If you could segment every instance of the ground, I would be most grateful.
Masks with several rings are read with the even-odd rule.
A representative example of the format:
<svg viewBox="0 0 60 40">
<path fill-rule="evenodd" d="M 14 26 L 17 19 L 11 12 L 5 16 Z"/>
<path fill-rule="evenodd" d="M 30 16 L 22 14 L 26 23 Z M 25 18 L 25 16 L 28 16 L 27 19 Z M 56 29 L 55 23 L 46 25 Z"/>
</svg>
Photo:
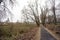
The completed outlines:
<svg viewBox="0 0 60 40">
<path fill-rule="evenodd" d="M 54 37 L 58 40 L 60 40 L 60 33 L 56 33 L 56 31 L 55 27 L 60 26 L 60 24 L 55 24 L 57 25 L 53 24 L 47 24 L 46 27 Z M 58 27 L 58 29 L 59 29 L 59 28 Z"/>
<path fill-rule="evenodd" d="M 35 40 L 40 40 L 41 36 L 41 32 L 40 34 L 41 28 L 39 26 L 37 33 L 36 31 Z"/>
<path fill-rule="evenodd" d="M 54 33 L 53 35 L 52 31 L 45 27 L 41 25 L 39 26 L 41 27 L 37 27 L 36 25 L 36 28 L 34 23 L 34 25 L 32 24 L 27 25 L 29 24 L 25 25 L 27 24 L 25 24 L 19 24 L 21 23 L 16 24 L 10 25 L 11 24 L 4 26 L 1 25 L 0 27 L 1 33 L 0 34 L 3 34 L 1 38 L 0 36 L 0 40 L 2 37 L 2 40 L 56 40 L 56 36 L 55 38 L 56 34 L 54 37 Z M 12 34 L 12 38 L 11 36 Z M 51 27 L 51 26 L 50 25 L 50 27 Z M 48 29 L 48 30 L 47 31 L 47 29 Z"/>
<path fill-rule="evenodd" d="M 33 31 L 29 33 L 26 33 L 25 36 L 22 37 L 22 39 L 19 38 L 19 40 L 57 40 L 53 35 L 54 34 L 50 34 L 52 33 L 48 30 L 46 30 L 48 29 L 42 26 L 38 27 L 37 26 L 34 30 L 33 28 Z"/>
<path fill-rule="evenodd" d="M 58 40 L 52 35 L 51 35 L 50 31 L 48 31 L 45 27 L 41 27 L 41 40 Z"/>
</svg>

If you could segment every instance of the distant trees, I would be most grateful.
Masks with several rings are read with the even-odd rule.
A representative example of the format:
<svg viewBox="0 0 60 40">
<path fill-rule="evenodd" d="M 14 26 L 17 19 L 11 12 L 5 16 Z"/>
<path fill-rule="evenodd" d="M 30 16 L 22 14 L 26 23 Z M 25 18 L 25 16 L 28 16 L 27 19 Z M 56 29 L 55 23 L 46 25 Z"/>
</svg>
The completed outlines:
<svg viewBox="0 0 60 40">
<path fill-rule="evenodd" d="M 41 9 L 41 13 L 40 17 L 41 19 L 41 23 L 44 25 L 46 21 L 46 17 L 48 10 L 47 6 L 46 6 L 42 8 Z"/>
<path fill-rule="evenodd" d="M 0 9 L 0 21 L 1 23 L 2 19 L 6 18 L 6 16 L 5 11 L 1 11 Z"/>
<path fill-rule="evenodd" d="M 51 5 L 51 9 L 50 7 L 49 11 L 53 12 L 54 19 L 54 23 L 55 25 L 57 21 L 56 17 L 56 13 L 55 10 L 56 12 L 55 2 L 56 4 L 55 0 L 49 0 L 48 3 L 49 1 Z"/>
<path fill-rule="evenodd" d="M 46 18 L 48 20 L 47 22 L 51 23 L 53 21 L 54 24 L 56 24 L 57 21 L 57 19 L 56 19 L 56 14 L 55 11 L 56 11 L 56 8 L 55 8 L 55 0 L 47 0 L 45 6 L 47 6 L 45 7 L 46 10 L 43 9 L 43 10 L 41 11 L 41 21 L 42 23 L 45 24 Z M 49 15 L 46 17 L 47 14 L 49 14 L 49 12 L 52 12 L 53 13 L 53 17 L 52 14 L 51 15 Z M 48 3 L 50 3 L 50 5 Z M 50 8 L 49 7 L 50 6 Z M 52 19 L 50 20 L 50 19 Z M 47 7 L 47 8 L 46 7 Z M 44 10 L 44 11 L 43 10 Z M 54 21 L 53 20 L 54 20 Z"/>
<path fill-rule="evenodd" d="M 53 17 L 52 14 L 50 16 L 49 14 L 47 18 L 49 23 L 51 23 L 52 20 L 54 24 L 58 23 L 57 22 L 56 15 L 56 10 L 60 10 L 55 7 L 56 4 L 54 3 L 56 3 L 55 0 L 47 0 L 46 4 L 45 5 L 49 6 L 47 8 L 47 12 L 46 10 L 44 13 L 41 13 L 42 17 L 43 15 L 43 18 L 45 13 L 46 12 L 46 14 L 48 13 L 48 15 L 50 11 L 51 12 L 53 13 Z M 45 18 L 42 19 L 44 20 L 46 17 L 46 16 L 45 14 Z M 43 22 L 45 23 L 45 21 L 42 21 Z M 50 9 L 49 7 L 50 5 Z M 45 8 L 46 8 L 46 7 L 45 6 Z M 50 19 L 51 19 L 51 20 L 50 21 Z M 53 20 L 54 20 L 55 21 L 53 21 Z"/>
<path fill-rule="evenodd" d="M 48 18 L 48 23 L 51 24 L 49 23 L 54 23 L 54 15 L 48 15 L 47 20 Z"/>
</svg>

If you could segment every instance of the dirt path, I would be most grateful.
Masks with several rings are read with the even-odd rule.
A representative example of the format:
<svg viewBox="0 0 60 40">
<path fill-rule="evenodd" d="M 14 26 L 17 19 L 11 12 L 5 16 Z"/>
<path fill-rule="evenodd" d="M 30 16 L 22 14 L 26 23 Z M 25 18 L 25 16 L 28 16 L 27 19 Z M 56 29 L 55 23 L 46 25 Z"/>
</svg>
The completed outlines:
<svg viewBox="0 0 60 40">
<path fill-rule="evenodd" d="M 37 33 L 36 31 L 36 35 L 34 39 L 35 40 L 40 40 L 41 37 L 39 36 L 41 35 L 40 31 L 41 31 L 39 26 Z"/>
</svg>

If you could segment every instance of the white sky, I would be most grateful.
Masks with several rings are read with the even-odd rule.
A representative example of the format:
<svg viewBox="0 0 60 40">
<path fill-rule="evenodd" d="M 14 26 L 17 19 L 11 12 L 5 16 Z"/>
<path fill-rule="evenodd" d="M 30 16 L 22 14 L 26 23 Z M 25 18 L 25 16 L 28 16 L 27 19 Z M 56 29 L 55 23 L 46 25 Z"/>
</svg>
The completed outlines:
<svg viewBox="0 0 60 40">
<path fill-rule="evenodd" d="M 24 6 L 28 5 L 28 3 L 26 3 L 32 1 L 33 2 L 35 0 L 17 0 L 17 2 L 18 4 L 14 6 L 13 11 L 14 17 L 13 18 L 13 22 L 16 22 L 18 20 L 23 21 L 21 20 L 22 16 L 21 11 L 22 10 Z M 42 0 L 38 1 L 41 2 L 43 5 L 45 0 L 40 1 Z"/>
<path fill-rule="evenodd" d="M 13 19 L 14 22 L 18 20 L 22 21 L 21 20 L 21 15 L 22 17 L 21 11 L 24 6 L 27 5 L 27 1 L 29 0 L 17 0 L 17 5 L 14 6 L 13 11 L 14 16 Z"/>
</svg>

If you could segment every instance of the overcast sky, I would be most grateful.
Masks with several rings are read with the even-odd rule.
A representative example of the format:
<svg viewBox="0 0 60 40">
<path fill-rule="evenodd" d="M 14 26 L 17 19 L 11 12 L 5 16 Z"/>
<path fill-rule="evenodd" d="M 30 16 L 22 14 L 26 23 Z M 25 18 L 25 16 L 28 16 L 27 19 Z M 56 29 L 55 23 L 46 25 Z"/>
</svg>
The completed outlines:
<svg viewBox="0 0 60 40">
<path fill-rule="evenodd" d="M 21 11 L 24 6 L 27 5 L 27 1 L 29 0 L 17 0 L 17 4 L 14 6 L 13 11 L 14 16 L 13 19 L 14 22 L 18 20 L 22 21 L 21 20 L 21 15 L 22 17 Z"/>
<path fill-rule="evenodd" d="M 33 2 L 35 0 L 16 0 L 17 2 L 18 3 L 14 6 L 13 11 L 14 16 L 13 19 L 14 22 L 18 20 L 23 21 L 21 20 L 22 16 L 21 11 L 23 8 L 23 7 L 28 5 L 28 2 L 31 2 L 29 1 Z M 43 1 L 39 0 L 39 2 L 41 2 L 43 6 L 44 4 L 45 0 L 41 0 Z"/>
<path fill-rule="evenodd" d="M 13 17 L 13 21 L 16 22 L 17 20 L 21 21 L 23 20 L 21 20 L 22 16 L 22 15 L 21 11 L 25 5 L 26 7 L 30 1 L 33 2 L 35 0 L 16 0 L 17 2 L 17 4 L 13 7 L 13 11 L 12 12 L 14 16 Z M 43 3 L 47 0 L 39 0 L 38 2 L 42 4 L 40 5 L 45 5 L 45 3 Z M 58 4 L 58 0 L 56 2 L 56 4 Z M 50 5 L 49 4 L 49 6 L 50 6 Z"/>
</svg>

